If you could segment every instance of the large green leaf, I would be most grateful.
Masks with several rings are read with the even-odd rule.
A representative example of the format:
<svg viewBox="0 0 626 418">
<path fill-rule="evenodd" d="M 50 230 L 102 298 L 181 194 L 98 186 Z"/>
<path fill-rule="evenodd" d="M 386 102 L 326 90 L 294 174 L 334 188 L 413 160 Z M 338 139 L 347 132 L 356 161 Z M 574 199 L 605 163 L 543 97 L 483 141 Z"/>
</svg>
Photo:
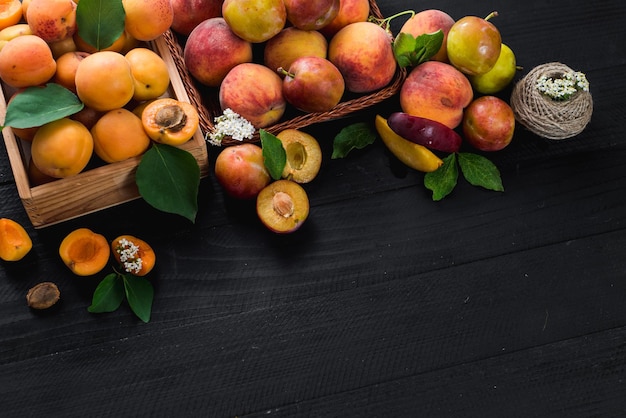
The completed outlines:
<svg viewBox="0 0 626 418">
<path fill-rule="evenodd" d="M 104 49 L 112 45 L 124 32 L 125 16 L 122 0 L 81 0 L 78 4 L 76 14 L 76 18 L 79 36 L 86 42 L 98 50 Z"/>
</svg>

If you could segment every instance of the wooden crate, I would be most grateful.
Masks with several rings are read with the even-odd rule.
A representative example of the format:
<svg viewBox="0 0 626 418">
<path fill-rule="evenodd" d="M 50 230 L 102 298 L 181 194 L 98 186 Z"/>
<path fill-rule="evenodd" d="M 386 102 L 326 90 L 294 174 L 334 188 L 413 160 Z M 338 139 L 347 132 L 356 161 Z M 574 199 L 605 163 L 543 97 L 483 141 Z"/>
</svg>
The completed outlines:
<svg viewBox="0 0 626 418">
<path fill-rule="evenodd" d="M 135 181 L 135 172 L 141 157 L 132 158 L 125 161 L 103 165 L 83 172 L 71 177 L 32 187 L 27 174 L 27 166 L 29 158 L 29 144 L 16 137 L 8 126 L 2 132 L 19 196 L 34 227 L 41 228 L 92 213 L 136 199 L 140 197 Z M 191 101 L 163 36 L 150 43 L 149 47 L 156 51 L 164 60 L 168 66 L 171 82 L 168 95 L 182 101 Z M 208 160 L 207 147 L 202 130 L 198 129 L 193 138 L 181 147 L 191 153 L 196 159 L 199 165 L 202 177 L 208 176 Z M 6 112 L 6 100 L 3 92 L 0 88 L 0 120 L 4 120 Z"/>
</svg>

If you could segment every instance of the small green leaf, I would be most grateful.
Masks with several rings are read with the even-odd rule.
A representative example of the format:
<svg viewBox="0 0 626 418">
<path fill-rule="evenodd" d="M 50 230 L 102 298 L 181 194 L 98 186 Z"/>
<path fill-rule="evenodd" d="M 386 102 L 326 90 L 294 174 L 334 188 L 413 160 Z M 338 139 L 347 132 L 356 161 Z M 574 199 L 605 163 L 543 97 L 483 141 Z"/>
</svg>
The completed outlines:
<svg viewBox="0 0 626 418">
<path fill-rule="evenodd" d="M 335 138 L 333 144 L 333 151 L 331 157 L 333 159 L 344 158 L 352 149 L 362 149 L 374 142 L 377 136 L 375 132 L 371 128 L 367 122 L 358 122 L 342 129 Z"/>
<path fill-rule="evenodd" d="M 475 186 L 479 186 L 489 190 L 498 191 L 504 191 L 499 170 L 489 159 L 480 155 L 466 152 L 467 153 L 459 153 L 458 159 L 461 170 L 466 180 L 471 184 Z"/>
<path fill-rule="evenodd" d="M 264 163 L 269 172 L 271 177 L 275 180 L 281 179 L 286 162 L 286 152 L 283 147 L 282 143 L 279 138 L 269 132 L 262 129 L 260 131 L 259 130 L 263 155 L 264 159 Z"/>
<path fill-rule="evenodd" d="M 144 154 L 137 168 L 136 175 L 136 182 L 140 194 L 144 200 L 155 208 L 162 211 L 182 215 L 194 223 L 198 208 L 197 198 L 200 180 L 200 168 L 195 158 L 187 151 L 170 145 L 153 143 L 149 150 Z"/>
<path fill-rule="evenodd" d="M 97 313 L 112 312 L 118 309 L 124 298 L 125 294 L 123 282 L 120 276 L 115 273 L 111 273 L 104 278 L 99 284 L 95 290 L 92 299 L 92 304 L 88 307 L 88 311 L 92 313 Z"/>
<path fill-rule="evenodd" d="M 127 300 L 131 309 L 139 319 L 146 323 L 150 321 L 151 312 L 154 295 L 154 289 L 151 283 L 146 278 L 128 274 L 123 276 L 123 282 Z"/>
<path fill-rule="evenodd" d="M 426 173 L 424 177 L 424 183 L 425 187 L 433 192 L 432 197 L 433 201 L 438 201 L 450 194 L 457 184 L 458 174 L 458 170 L 456 160 L 456 154 L 453 153 L 443 159 L 443 165 L 433 172 Z"/>
<path fill-rule="evenodd" d="M 83 0 L 77 3 L 76 18 L 79 37 L 98 50 L 104 49 L 112 45 L 124 32 L 125 16 L 122 0 Z"/>
<path fill-rule="evenodd" d="M 394 41 L 393 46 L 394 54 L 399 66 L 404 67 L 414 67 L 428 60 L 438 52 L 443 43 L 444 36 L 443 31 L 439 30 L 433 33 L 423 34 L 417 37 L 407 33 L 400 32 Z"/>
<path fill-rule="evenodd" d="M 58 84 L 50 83 L 43 87 L 29 87 L 16 96 L 10 102 L 7 108 L 5 122 L 5 126 L 10 126 L 16 128 L 27 128 L 41 126 L 46 123 L 54 121 L 73 114 L 83 109 L 84 105 L 73 92 Z"/>
<path fill-rule="evenodd" d="M 416 46 L 416 41 L 415 37 L 410 34 L 404 32 L 400 32 L 394 39 L 393 47 L 393 51 L 399 66 L 403 68 L 406 67 L 412 66 L 412 62 L 411 57 L 414 53 Z"/>
</svg>

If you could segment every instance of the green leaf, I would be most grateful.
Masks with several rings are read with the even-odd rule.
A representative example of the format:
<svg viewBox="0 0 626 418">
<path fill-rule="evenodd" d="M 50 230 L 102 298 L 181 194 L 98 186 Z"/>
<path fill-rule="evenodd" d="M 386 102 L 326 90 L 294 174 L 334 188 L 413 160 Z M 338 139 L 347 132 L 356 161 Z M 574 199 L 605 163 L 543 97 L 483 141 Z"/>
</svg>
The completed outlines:
<svg viewBox="0 0 626 418">
<path fill-rule="evenodd" d="M 104 49 L 112 45 L 124 32 L 125 12 L 123 7 L 122 0 L 82 0 L 77 4 L 76 17 L 79 36 L 86 42 L 98 50 Z"/>
<path fill-rule="evenodd" d="M 127 299 L 130 307 L 137 317 L 146 323 L 150 321 L 151 312 L 154 295 L 154 290 L 152 285 L 146 278 L 128 274 L 123 276 L 123 281 Z"/>
<path fill-rule="evenodd" d="M 499 170 L 490 160 L 480 155 L 472 153 L 459 153 L 458 159 L 461 170 L 466 180 L 471 184 L 475 186 L 480 186 L 486 189 L 496 191 L 504 191 Z"/>
<path fill-rule="evenodd" d="M 424 177 L 424 183 L 425 187 L 433 192 L 432 197 L 433 201 L 438 201 L 450 194 L 457 184 L 458 174 L 458 170 L 456 160 L 456 154 L 453 153 L 443 159 L 443 165 L 433 172 L 426 173 Z"/>
<path fill-rule="evenodd" d="M 104 278 L 99 284 L 95 290 L 92 299 L 92 304 L 88 307 L 88 311 L 92 313 L 97 313 L 112 312 L 118 309 L 124 298 L 125 294 L 123 282 L 120 276 L 115 273 L 111 273 Z"/>
<path fill-rule="evenodd" d="M 5 120 L 5 126 L 10 126 L 16 128 L 27 128 L 39 126 L 62 118 L 73 114 L 83 109 L 84 105 L 73 92 L 58 84 L 50 83 L 43 87 L 29 87 L 13 98 L 8 105 Z"/>
<path fill-rule="evenodd" d="M 136 175 L 136 182 L 140 194 L 145 201 L 155 208 L 162 211 L 182 215 L 194 223 L 198 208 L 197 202 L 200 179 L 200 168 L 195 158 L 187 151 L 170 145 L 153 143 L 149 150 L 144 154 L 137 168 Z"/>
<path fill-rule="evenodd" d="M 275 180 L 281 179 L 286 162 L 286 152 L 283 147 L 282 143 L 279 138 L 269 132 L 262 129 L 259 132 L 261 141 L 264 163 L 269 172 L 271 177 Z"/>
<path fill-rule="evenodd" d="M 352 149 L 362 149 L 374 142 L 376 138 L 376 134 L 366 122 L 359 122 L 343 128 L 334 139 L 331 159 L 344 158 Z"/>
<path fill-rule="evenodd" d="M 400 67 L 413 67 L 427 61 L 439 51 L 443 43 L 444 36 L 443 31 L 439 30 L 433 33 L 423 34 L 417 37 L 407 33 L 401 32 L 396 37 L 393 44 L 394 55 Z"/>
</svg>

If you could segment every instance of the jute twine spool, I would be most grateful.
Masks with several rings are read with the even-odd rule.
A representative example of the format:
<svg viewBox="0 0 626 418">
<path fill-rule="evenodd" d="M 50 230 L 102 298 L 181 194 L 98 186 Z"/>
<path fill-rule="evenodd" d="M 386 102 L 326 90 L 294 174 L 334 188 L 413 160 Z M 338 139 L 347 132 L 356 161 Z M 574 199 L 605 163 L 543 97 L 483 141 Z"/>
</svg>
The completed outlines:
<svg viewBox="0 0 626 418">
<path fill-rule="evenodd" d="M 592 95 L 587 91 L 578 91 L 569 99 L 562 101 L 553 100 L 540 92 L 536 86 L 538 79 L 543 76 L 555 78 L 561 78 L 563 74 L 574 71 L 563 63 L 553 62 L 540 65 L 534 68 L 514 86 L 510 102 L 517 121 L 530 131 L 542 137 L 557 140 L 573 137 L 582 132 L 591 119 L 593 108 Z"/>
</svg>

